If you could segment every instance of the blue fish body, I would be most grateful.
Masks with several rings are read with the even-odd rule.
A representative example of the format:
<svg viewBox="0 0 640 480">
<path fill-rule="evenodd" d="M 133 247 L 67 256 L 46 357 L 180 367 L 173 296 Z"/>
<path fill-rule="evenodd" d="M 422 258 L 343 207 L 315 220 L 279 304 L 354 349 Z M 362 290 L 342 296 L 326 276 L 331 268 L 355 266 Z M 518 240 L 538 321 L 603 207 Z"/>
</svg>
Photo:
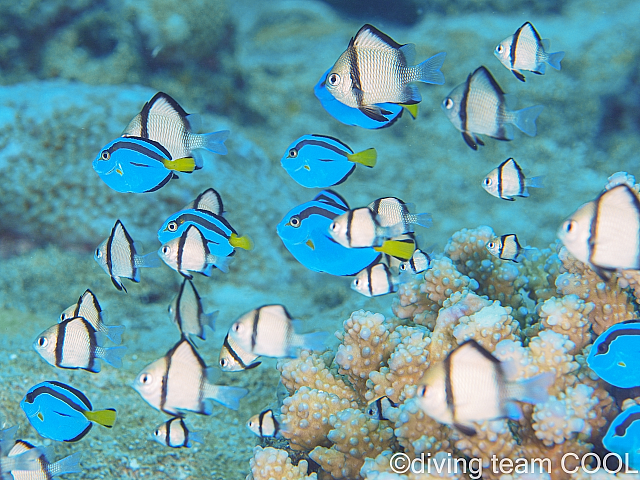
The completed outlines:
<svg viewBox="0 0 640 480">
<path fill-rule="evenodd" d="M 201 209 L 186 209 L 175 213 L 166 220 L 158 231 L 158 239 L 164 245 L 175 238 L 180 237 L 183 233 L 190 225 L 194 225 L 202 234 L 207 242 L 211 254 L 219 257 L 232 255 L 235 251 L 230 242 L 231 234 L 238 234 L 223 217 Z"/>
<path fill-rule="evenodd" d="M 277 226 L 277 233 L 290 253 L 303 265 L 311 270 L 338 276 L 349 276 L 354 275 L 370 265 L 378 262 L 382 255 L 372 248 L 346 248 L 334 241 L 328 234 L 329 226 L 334 218 L 348 210 L 348 206 L 342 198 L 331 190 L 324 190 L 311 201 L 296 207 L 290 211 Z"/>
<path fill-rule="evenodd" d="M 173 178 L 177 178 L 176 174 L 165 166 L 165 162 L 171 162 L 172 158 L 166 149 L 156 142 L 146 139 L 135 137 L 121 137 L 106 145 L 101 151 L 93 162 L 93 168 L 103 181 L 114 190 L 119 192 L 142 193 L 158 190 Z"/>
<path fill-rule="evenodd" d="M 640 322 L 627 322 L 613 325 L 599 336 L 594 343 L 587 359 L 588 366 L 601 378 L 612 385 L 622 388 L 628 388 L 640 386 L 640 357 L 638 353 L 640 349 Z"/>
<path fill-rule="evenodd" d="M 602 441 L 605 448 L 611 452 L 619 454 L 626 466 L 636 470 L 640 469 L 640 405 L 633 405 L 620 413 L 611 423 Z"/>
<path fill-rule="evenodd" d="M 92 426 L 92 422 L 85 415 L 93 410 L 91 404 L 83 393 L 63 383 L 54 381 L 45 381 L 31 388 L 20 403 L 22 408 L 31 424 L 41 436 L 58 441 L 73 442 L 81 439 L 88 433 Z"/>
<path fill-rule="evenodd" d="M 377 129 L 386 127 L 392 125 L 396 120 L 402 116 L 403 108 L 400 104 L 386 103 L 377 105 L 382 109 L 383 116 L 387 117 L 387 121 L 382 122 L 372 119 L 357 108 L 350 107 L 337 100 L 327 89 L 325 83 L 327 76 L 334 67 L 330 67 L 322 76 L 314 88 L 314 93 L 324 108 L 329 114 L 342 123 L 352 126 L 357 126 L 368 129 Z"/>
</svg>

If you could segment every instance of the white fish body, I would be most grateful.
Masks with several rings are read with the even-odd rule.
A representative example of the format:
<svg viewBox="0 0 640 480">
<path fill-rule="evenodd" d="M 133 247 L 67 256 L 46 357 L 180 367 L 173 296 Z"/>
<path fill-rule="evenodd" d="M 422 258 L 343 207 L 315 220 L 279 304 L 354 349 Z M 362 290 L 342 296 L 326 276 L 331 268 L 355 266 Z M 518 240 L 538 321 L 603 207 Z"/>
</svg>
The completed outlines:
<svg viewBox="0 0 640 480">
<path fill-rule="evenodd" d="M 393 227 L 401 222 L 404 225 L 405 233 L 412 231 L 412 225 L 416 224 L 428 229 L 432 223 L 431 213 L 426 213 L 414 214 L 410 212 L 410 206 L 403 201 L 395 197 L 383 197 L 372 202 L 367 206 L 372 212 L 376 214 L 380 225 L 383 227 Z"/>
<path fill-rule="evenodd" d="M 245 389 L 238 387 L 214 385 L 215 370 L 206 367 L 205 363 L 188 340 L 182 338 L 166 355 L 146 366 L 137 376 L 132 386 L 151 406 L 170 415 L 181 416 L 183 412 L 190 411 L 209 416 L 213 411 L 212 399 L 229 408 L 237 410 L 239 406 L 239 400 L 249 392 Z"/>
<path fill-rule="evenodd" d="M 272 409 L 268 409 L 251 417 L 247 422 L 247 427 L 251 432 L 260 437 L 275 437 L 280 435 L 280 424 Z"/>
<path fill-rule="evenodd" d="M 415 104 L 422 100 L 418 88 L 409 83 L 417 81 L 442 85 L 444 81 L 444 77 L 440 70 L 446 54 L 442 52 L 417 65 L 410 65 L 415 57 L 415 48 L 413 44 L 401 45 L 371 25 L 365 24 L 351 40 L 347 49 L 338 59 L 327 76 L 325 84 L 328 91 L 341 103 L 360 110 L 374 120 L 383 121 L 387 120 L 381 113 L 381 109 L 375 105 L 380 103 Z"/>
<path fill-rule="evenodd" d="M 121 344 L 121 337 L 125 330 L 125 326 L 107 326 L 104 322 L 104 313 L 97 299 L 91 290 L 87 289 L 81 296 L 76 304 L 70 306 L 61 313 L 59 320 L 60 322 L 73 317 L 82 317 L 90 323 L 94 328 L 97 331 L 105 334 L 109 340 L 116 344 Z"/>
<path fill-rule="evenodd" d="M 237 342 L 227 333 L 223 342 L 219 356 L 219 364 L 222 370 L 222 371 L 235 372 L 255 368 L 262 362 L 256 360 L 259 356 L 241 349 Z"/>
<path fill-rule="evenodd" d="M 175 417 L 170 419 L 156 428 L 153 435 L 154 440 L 163 445 L 173 448 L 189 448 L 192 446 L 193 442 L 204 443 L 204 439 L 201 432 L 189 430 L 182 417 Z"/>
<path fill-rule="evenodd" d="M 498 198 L 510 201 L 514 201 L 514 196 L 529 197 L 527 187 L 542 188 L 543 184 L 544 176 L 539 176 L 530 178 L 526 178 L 520 167 L 512 157 L 503 162 L 483 179 L 482 186 L 488 193 Z"/>
<path fill-rule="evenodd" d="M 347 248 L 377 247 L 382 246 L 385 241 L 411 231 L 411 227 L 401 220 L 396 224 L 389 226 L 381 226 L 378 216 L 367 207 L 363 207 L 354 210 L 350 210 L 334 218 L 329 227 L 328 232 L 335 241 Z"/>
<path fill-rule="evenodd" d="M 168 311 L 171 320 L 178 328 L 183 335 L 194 335 L 204 340 L 206 339 L 205 326 L 209 326 L 210 330 L 215 330 L 215 321 L 219 312 L 204 313 L 202 305 L 201 299 L 191 280 L 185 278 L 178 293 L 169 306 Z"/>
<path fill-rule="evenodd" d="M 521 70 L 529 71 L 542 76 L 545 72 L 545 64 L 548 64 L 557 70 L 561 69 L 561 61 L 564 57 L 564 52 L 547 53 L 547 51 L 550 47 L 550 41 L 541 39 L 537 31 L 530 22 L 526 22 L 512 35 L 505 39 L 496 46 L 494 53 L 504 66 L 510 70 L 520 80 L 524 82 L 525 78 Z"/>
<path fill-rule="evenodd" d="M 325 331 L 307 334 L 299 334 L 295 332 L 294 322 L 285 307 L 281 305 L 264 305 L 241 316 L 230 328 L 229 335 L 239 345 L 242 350 L 258 355 L 278 358 L 285 357 L 296 357 L 298 349 L 321 350 L 327 335 Z"/>
<path fill-rule="evenodd" d="M 431 259 L 431 255 L 428 254 L 419 249 L 416 249 L 413 254 L 411 259 L 407 261 L 400 263 L 398 269 L 401 274 L 417 274 L 421 273 L 425 271 L 430 267 Z"/>
<path fill-rule="evenodd" d="M 558 236 L 573 256 L 579 260 L 592 266 L 602 277 L 606 277 L 605 270 L 625 269 L 640 270 L 640 240 L 638 234 L 640 230 L 640 202 L 637 194 L 624 183 L 602 192 L 595 200 L 583 205 L 564 222 L 558 231 Z"/>
<path fill-rule="evenodd" d="M 352 289 L 368 297 L 378 296 L 383 295 L 397 291 L 400 281 L 392 275 L 386 264 L 379 263 L 372 266 L 367 267 L 357 274 L 351 284 Z"/>
<path fill-rule="evenodd" d="M 21 470 L 15 469 L 11 470 L 11 475 L 14 480 L 50 480 L 52 477 L 69 473 L 78 473 L 83 471 L 79 464 L 82 453 L 78 452 L 63 458 L 55 462 L 50 462 L 48 458 L 49 454 L 49 448 L 37 447 L 23 440 L 17 440 L 15 444 L 8 453 L 7 457 L 21 456 L 26 452 L 36 450 L 31 455 L 36 455 L 39 451 L 38 464 L 38 468 L 31 470 Z"/>
<path fill-rule="evenodd" d="M 486 249 L 494 256 L 503 260 L 509 260 L 518 263 L 525 258 L 531 258 L 534 253 L 538 251 L 536 248 L 528 247 L 522 247 L 519 242 L 517 236 L 514 234 L 506 234 L 499 237 L 495 237 L 486 244 Z"/>
<path fill-rule="evenodd" d="M 535 136 L 537 131 L 535 122 L 544 107 L 538 105 L 515 111 L 508 108 L 507 99 L 504 93 L 491 74 L 485 67 L 481 66 L 468 76 L 466 82 L 455 87 L 443 101 L 442 109 L 453 125 L 460 130 L 465 141 L 472 149 L 477 150 L 478 145 L 484 145 L 478 134 L 486 135 L 501 140 L 512 140 L 514 136 L 513 125 L 529 136 Z"/>
</svg>

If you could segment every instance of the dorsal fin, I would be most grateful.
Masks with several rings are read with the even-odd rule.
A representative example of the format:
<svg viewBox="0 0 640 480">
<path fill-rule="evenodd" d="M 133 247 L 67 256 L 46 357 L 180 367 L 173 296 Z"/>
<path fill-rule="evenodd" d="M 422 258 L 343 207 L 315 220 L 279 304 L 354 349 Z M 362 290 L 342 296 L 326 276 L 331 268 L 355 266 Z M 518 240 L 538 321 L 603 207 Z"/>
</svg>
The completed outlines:
<svg viewBox="0 0 640 480">
<path fill-rule="evenodd" d="M 317 201 L 336 206 L 341 209 L 349 209 L 347 202 L 338 194 L 332 190 L 323 190 L 315 197 L 314 197 L 313 201 Z"/>
<path fill-rule="evenodd" d="M 469 89 L 476 89 L 476 88 L 495 92 L 502 101 L 505 94 L 492 75 L 486 67 L 482 66 L 473 72 L 469 80 Z"/>
<path fill-rule="evenodd" d="M 371 48 L 382 48 L 384 49 L 389 48 L 397 50 L 404 46 L 398 43 L 375 27 L 369 24 L 365 24 L 357 33 L 352 41 L 354 46 L 364 48 L 362 47 Z"/>
</svg>

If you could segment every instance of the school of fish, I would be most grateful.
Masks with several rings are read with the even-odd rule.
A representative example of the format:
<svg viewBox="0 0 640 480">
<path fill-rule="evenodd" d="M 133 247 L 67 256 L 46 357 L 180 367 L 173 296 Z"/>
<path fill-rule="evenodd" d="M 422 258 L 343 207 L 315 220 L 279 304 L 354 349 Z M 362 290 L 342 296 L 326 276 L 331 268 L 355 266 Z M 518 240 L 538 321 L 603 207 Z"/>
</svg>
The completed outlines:
<svg viewBox="0 0 640 480">
<path fill-rule="evenodd" d="M 168 416 L 167 421 L 149 430 L 150 438 L 169 448 L 188 448 L 205 440 L 200 432 L 190 430 L 185 420 L 189 414 L 210 415 L 218 408 L 237 409 L 248 389 L 221 384 L 220 372 L 241 372 L 261 366 L 260 357 L 298 357 L 300 350 L 323 351 L 328 332 L 311 332 L 281 304 L 259 305 L 235 319 L 219 348 L 219 366 L 206 366 L 197 346 L 215 326 L 218 311 L 206 312 L 196 288 L 195 272 L 207 277 L 232 271 L 237 250 L 251 251 L 255 245 L 249 235 L 239 235 L 227 218 L 220 193 L 210 187 L 179 211 L 169 216 L 156 233 L 161 245 L 157 252 L 142 254 L 119 218 L 106 239 L 96 247 L 94 257 L 118 291 L 127 292 L 123 279 L 140 282 L 140 267 L 159 268 L 163 262 L 181 276 L 181 287 L 167 309 L 169 318 L 179 331 L 174 346 L 139 372 L 130 385 L 147 404 Z M 322 189 L 307 202 L 292 208 L 274 229 L 291 255 L 309 270 L 352 278 L 350 287 L 367 298 L 396 292 L 401 284 L 430 268 L 432 255 L 417 247 L 416 227 L 429 228 L 433 221 L 430 213 L 415 213 L 415 206 L 395 197 L 372 198 L 370 204 L 353 208 L 332 187 L 346 182 L 357 167 L 374 168 L 379 160 L 375 145 L 358 145 L 356 151 L 337 138 L 321 134 L 304 134 L 284 148 L 281 165 L 301 187 Z M 359 30 L 313 89 L 324 110 L 341 123 L 372 130 L 391 127 L 407 112 L 415 120 L 422 97 L 416 82 L 436 87 L 446 82 L 441 70 L 446 55 L 443 51 L 415 64 L 415 45 L 401 44 L 368 23 Z M 120 136 L 105 145 L 97 154 L 92 167 L 108 187 L 120 193 L 149 194 L 170 186 L 179 173 L 191 174 L 202 168 L 209 153 L 226 155 L 227 130 L 200 135 L 200 117 L 186 112 L 170 95 L 159 91 L 135 114 Z M 519 404 L 544 402 L 552 379 L 546 373 L 517 382 L 509 377 L 510 368 L 471 339 L 452 351 L 444 361 L 431 367 L 417 385 L 416 401 L 425 414 L 465 435 L 475 435 L 474 422 L 521 416 Z M 640 270 L 640 198 L 632 184 L 612 181 L 594 200 L 578 208 L 558 229 L 558 236 L 572 255 L 595 270 L 606 281 L 615 270 Z M 104 365 L 118 369 L 127 350 L 121 343 L 125 327 L 105 325 L 103 310 L 94 294 L 88 289 L 53 325 L 36 336 L 32 347 L 50 367 L 99 373 Z M 442 99 L 441 110 L 473 151 L 485 144 L 482 135 L 507 142 L 515 139 L 515 128 L 530 136 L 537 135 L 536 120 L 544 108 L 540 105 L 514 110 L 489 69 L 481 65 Z M 30 387 L 19 404 L 39 436 L 59 442 L 78 442 L 90 433 L 94 423 L 110 429 L 118 416 L 113 408 L 94 409 L 86 395 L 74 387 L 52 379 Z M 640 387 L 640 363 L 635 352 L 640 344 L 640 322 L 616 324 L 597 338 L 586 362 L 599 377 L 618 388 Z M 495 47 L 494 56 L 523 83 L 524 72 L 545 75 L 545 64 L 560 70 L 564 52 L 549 53 L 549 40 L 543 40 L 529 21 Z M 49 450 L 18 439 L 11 448 L 15 428 L 0 431 L 0 472 L 30 471 L 35 479 L 79 471 L 79 452 L 53 463 Z M 507 158 L 477 183 L 495 198 L 509 201 L 530 196 L 527 188 L 543 188 L 543 177 L 526 177 L 515 158 Z M 603 443 L 610 451 L 623 452 L 640 446 L 640 410 L 635 406 L 624 411 L 611 424 Z M 485 247 L 492 255 L 506 262 L 522 262 L 538 250 L 521 244 L 514 232 L 494 237 Z M 247 422 L 248 430 L 261 437 L 281 437 L 283 428 L 276 405 L 252 416 Z M 370 403 L 366 413 L 376 420 L 385 420 L 389 409 L 399 406 L 384 395 Z"/>
</svg>

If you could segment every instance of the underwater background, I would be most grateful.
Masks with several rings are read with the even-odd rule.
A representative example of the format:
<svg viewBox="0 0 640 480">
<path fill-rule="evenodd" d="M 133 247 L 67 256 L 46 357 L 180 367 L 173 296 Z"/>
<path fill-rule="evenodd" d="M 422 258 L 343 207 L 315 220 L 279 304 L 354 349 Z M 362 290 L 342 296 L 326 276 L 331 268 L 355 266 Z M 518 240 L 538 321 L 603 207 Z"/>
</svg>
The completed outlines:
<svg viewBox="0 0 640 480">
<path fill-rule="evenodd" d="M 143 254 L 159 248 L 155 233 L 165 219 L 210 186 L 219 191 L 236 231 L 252 236 L 256 249 L 238 253 L 229 273 L 195 278 L 206 311 L 219 310 L 216 331 L 198 348 L 207 365 L 215 365 L 227 329 L 241 314 L 266 303 L 282 303 L 308 330 L 341 331 L 326 344 L 335 353 L 347 318 L 360 309 L 396 318 L 400 294 L 367 298 L 349 289 L 351 279 L 309 271 L 292 257 L 276 234 L 276 226 L 290 209 L 313 198 L 319 190 L 300 187 L 279 164 L 289 144 L 305 133 L 336 136 L 357 151 L 375 146 L 379 160 L 374 169 L 357 168 L 347 181 L 333 188 L 355 208 L 385 196 L 396 196 L 433 216 L 432 228 L 418 230 L 420 247 L 441 255 L 453 233 L 487 224 L 498 235 L 517 232 L 521 244 L 547 250 L 540 264 L 556 262 L 556 232 L 565 217 L 598 194 L 614 171 L 636 174 L 640 147 L 640 5 L 631 0 L 602 3 L 588 0 L 544 1 L 328 1 L 170 0 L 0 1 L 0 407 L 5 426 L 20 425 L 19 436 L 37 445 L 54 445 L 57 458 L 81 450 L 83 471 L 67 478 L 244 479 L 249 473 L 254 446 L 264 444 L 244 426 L 249 417 L 278 402 L 275 394 L 280 377 L 276 359 L 265 359 L 258 369 L 222 374 L 222 383 L 249 389 L 237 412 L 216 405 L 211 416 L 188 415 L 189 427 L 204 434 L 205 443 L 173 451 L 151 440 L 152 431 L 169 417 L 149 407 L 130 386 L 139 370 L 172 348 L 179 336 L 166 311 L 183 278 L 168 267 L 142 270 L 139 285 L 127 281 L 128 294 L 117 291 L 91 256 L 120 218 Z M 313 87 L 364 23 L 372 24 L 400 43 L 415 43 L 418 60 L 445 51 L 444 86 L 419 84 L 422 99 L 417 120 L 406 114 L 388 129 L 372 130 L 343 125 L 329 115 L 314 96 Z M 208 155 L 201 171 L 175 179 L 155 193 L 117 193 L 102 182 L 90 165 L 103 146 L 120 134 L 129 121 L 157 91 L 167 92 L 190 113 L 200 112 L 204 131 L 230 130 L 227 156 Z M 128 348 L 122 369 L 105 366 L 99 374 L 50 367 L 32 350 L 31 342 L 89 287 L 108 314 L 107 325 L 126 325 L 123 343 Z M 488 67 L 504 91 L 517 97 L 517 108 L 543 104 L 535 138 L 517 132 L 513 142 L 501 142 L 485 137 L 485 146 L 471 151 L 440 109 L 442 99 L 480 65 Z M 97 408 L 116 407 L 119 419 L 112 430 L 96 427 L 76 445 L 43 440 L 30 426 L 18 404 L 31 385 L 55 379 L 81 389 Z M 566 51 L 560 72 L 549 68 L 544 76 L 528 75 L 526 83 L 519 82 L 493 55 L 494 46 L 528 20 L 533 23 L 543 38 L 551 38 L 551 51 Z M 530 192 L 532 197 L 506 203 L 487 194 L 480 185 L 485 175 L 510 156 L 532 175 L 546 175 L 545 187 Z M 540 323 L 539 305 L 554 295 L 554 276 L 545 294 L 513 306 L 523 331 Z M 583 452 L 598 448 L 597 435 L 577 430 L 565 440 L 579 442 Z M 365 380 L 353 381 L 357 407 L 366 408 Z M 611 420 L 621 407 L 610 400 L 602 417 Z M 494 291 L 482 285 L 478 294 L 508 303 Z M 623 319 L 635 318 L 633 298 L 624 296 L 628 313 Z M 334 378 L 348 375 L 324 358 Z M 473 279 L 473 265 L 461 266 L 460 273 Z M 592 379 L 585 383 L 606 393 L 605 385 Z M 471 456 L 475 450 L 458 445 L 456 451 Z M 306 442 L 296 451 L 311 451 L 316 446 Z M 352 472 L 332 478 L 363 478 Z M 388 362 L 390 349 L 373 371 Z M 327 449 L 333 444 L 325 438 L 317 444 Z M 317 478 L 331 478 L 321 470 Z M 379 452 L 354 457 L 376 457 Z"/>
</svg>

